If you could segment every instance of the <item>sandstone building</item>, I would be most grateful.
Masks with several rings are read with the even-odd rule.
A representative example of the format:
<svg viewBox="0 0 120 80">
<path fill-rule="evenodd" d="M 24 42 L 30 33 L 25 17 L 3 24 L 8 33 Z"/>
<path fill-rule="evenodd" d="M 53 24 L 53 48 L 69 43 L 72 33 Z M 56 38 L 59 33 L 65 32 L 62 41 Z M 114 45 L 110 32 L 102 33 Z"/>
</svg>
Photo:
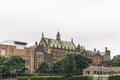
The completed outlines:
<svg viewBox="0 0 120 80">
<path fill-rule="evenodd" d="M 92 50 L 94 51 L 90 50 L 87 50 L 83 47 L 79 45 L 76 47 L 73 41 L 73 39 L 70 40 L 72 41 L 65 41 L 61 40 L 61 36 L 59 32 L 57 32 L 56 39 L 48 38 L 44 37 L 44 35 L 42 32 L 42 37 L 39 43 L 37 44 L 36 42 L 36 45 L 31 47 L 34 52 L 34 69 L 37 70 L 39 69 L 39 64 L 40 66 L 41 62 L 47 62 L 49 65 L 49 67 L 52 67 L 55 62 L 61 58 L 63 58 L 61 57 L 68 53 L 80 54 L 89 58 L 92 60 L 92 64 L 90 65 L 103 65 L 102 62 L 106 62 L 111 60 L 110 55 L 110 50 L 107 50 L 107 48 L 105 48 L 105 52 L 100 52 L 95 50 L 97 49 Z"/>
</svg>

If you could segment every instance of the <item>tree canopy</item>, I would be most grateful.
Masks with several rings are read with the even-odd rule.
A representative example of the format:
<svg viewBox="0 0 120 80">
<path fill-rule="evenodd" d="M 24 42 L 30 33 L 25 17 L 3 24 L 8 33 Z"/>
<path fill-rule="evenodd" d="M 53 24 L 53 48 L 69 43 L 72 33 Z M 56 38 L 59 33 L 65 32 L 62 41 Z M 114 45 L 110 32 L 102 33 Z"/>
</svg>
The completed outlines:
<svg viewBox="0 0 120 80">
<path fill-rule="evenodd" d="M 111 65 L 114 66 L 120 66 L 120 55 L 116 55 L 116 57 L 115 55 L 111 61 Z"/>
<path fill-rule="evenodd" d="M 77 75 L 81 75 L 82 74 L 82 70 L 89 66 L 90 62 L 91 64 L 91 59 L 90 59 L 79 54 L 68 54 L 64 56 L 65 57 L 55 63 L 53 67 L 53 72 L 59 74 L 64 74 L 68 76 L 75 75 L 73 74 Z"/>
<path fill-rule="evenodd" d="M 48 73 L 49 71 L 49 67 L 47 63 L 46 62 L 42 62 L 39 66 L 40 73 Z"/>
<path fill-rule="evenodd" d="M 21 70 L 21 72 L 24 68 L 25 70 L 25 60 L 20 56 L 13 55 L 9 57 L 1 56 L 0 57 L 0 73 L 8 73 L 15 72 L 15 74 L 17 70 Z"/>
</svg>

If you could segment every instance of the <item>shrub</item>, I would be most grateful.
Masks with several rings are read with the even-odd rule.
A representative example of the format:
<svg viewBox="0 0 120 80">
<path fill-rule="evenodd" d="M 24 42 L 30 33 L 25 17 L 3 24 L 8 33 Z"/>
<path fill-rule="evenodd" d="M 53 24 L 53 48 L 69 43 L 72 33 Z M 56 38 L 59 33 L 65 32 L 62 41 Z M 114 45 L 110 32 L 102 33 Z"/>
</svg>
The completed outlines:
<svg viewBox="0 0 120 80">
<path fill-rule="evenodd" d="M 67 77 L 57 76 L 35 76 L 30 79 L 32 80 L 92 80 L 92 77 L 86 76 L 79 76 L 69 77 L 65 78 Z M 28 80 L 28 78 L 22 77 L 24 78 L 19 77 L 18 80 Z"/>
<path fill-rule="evenodd" d="M 108 80 L 120 80 L 120 76 L 110 76 L 109 75 Z"/>
</svg>

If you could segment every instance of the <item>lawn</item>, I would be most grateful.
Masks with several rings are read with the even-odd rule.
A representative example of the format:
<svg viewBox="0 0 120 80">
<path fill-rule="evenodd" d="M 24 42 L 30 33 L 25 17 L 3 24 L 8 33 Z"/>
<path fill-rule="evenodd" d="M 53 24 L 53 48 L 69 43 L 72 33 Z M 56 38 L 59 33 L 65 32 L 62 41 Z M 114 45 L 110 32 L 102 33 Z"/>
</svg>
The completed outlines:
<svg viewBox="0 0 120 80">
<path fill-rule="evenodd" d="M 104 77 L 101 79 L 99 80 L 108 80 L 106 76 L 106 78 Z M 98 80 L 98 77 L 93 77 L 93 80 Z"/>
</svg>

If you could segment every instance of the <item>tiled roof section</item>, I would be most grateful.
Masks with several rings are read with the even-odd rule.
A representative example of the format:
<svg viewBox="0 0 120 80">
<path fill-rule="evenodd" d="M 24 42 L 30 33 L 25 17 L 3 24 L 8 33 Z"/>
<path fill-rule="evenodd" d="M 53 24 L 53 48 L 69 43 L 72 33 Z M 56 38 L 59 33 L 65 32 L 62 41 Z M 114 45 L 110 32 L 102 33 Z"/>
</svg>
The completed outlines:
<svg viewBox="0 0 120 80">
<path fill-rule="evenodd" d="M 97 55 L 95 54 L 100 54 L 101 56 L 105 55 L 105 52 L 98 52 L 89 50 L 85 50 L 87 54 L 87 55 L 92 56 Z"/>
<path fill-rule="evenodd" d="M 66 41 L 56 40 L 57 39 L 44 38 L 46 42 L 50 44 L 50 47 L 53 47 L 51 48 L 55 47 L 56 48 L 69 49 L 75 50 L 76 48 L 74 44 L 74 43 Z"/>
<path fill-rule="evenodd" d="M 94 51 L 89 50 L 85 50 L 87 54 L 87 55 L 92 56 L 96 55 L 96 52 Z"/>
<path fill-rule="evenodd" d="M 30 46 L 31 49 L 34 50 L 39 46 L 37 45 L 33 46 Z"/>
<path fill-rule="evenodd" d="M 89 70 L 94 71 L 99 71 L 97 70 L 102 69 L 104 71 L 109 71 L 107 72 L 111 71 L 118 72 L 120 71 L 120 67 L 110 67 L 98 66 L 91 66 L 87 68 L 82 71 L 91 71 Z"/>
</svg>

